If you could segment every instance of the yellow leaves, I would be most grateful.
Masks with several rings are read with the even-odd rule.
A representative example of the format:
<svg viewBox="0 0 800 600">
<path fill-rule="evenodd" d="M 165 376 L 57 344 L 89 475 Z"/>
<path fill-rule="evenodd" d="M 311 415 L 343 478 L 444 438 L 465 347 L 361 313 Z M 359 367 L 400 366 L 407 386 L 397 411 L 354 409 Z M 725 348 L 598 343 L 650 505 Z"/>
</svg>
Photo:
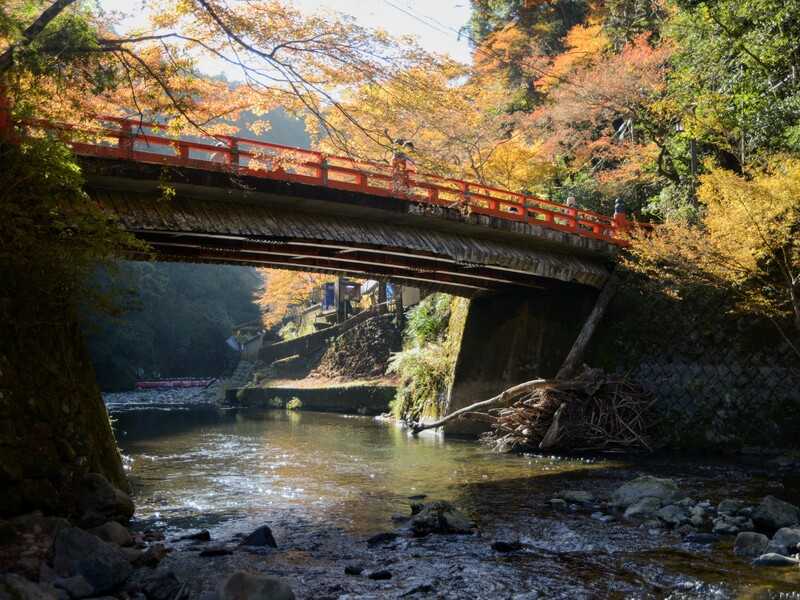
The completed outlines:
<svg viewBox="0 0 800 600">
<path fill-rule="evenodd" d="M 572 27 L 565 37 L 564 42 L 566 50 L 555 58 L 546 75 L 536 81 L 537 88 L 544 91 L 559 83 L 563 77 L 578 67 L 588 65 L 599 59 L 609 43 L 608 39 L 603 31 L 602 24 L 579 24 Z"/>
<path fill-rule="evenodd" d="M 781 316 L 800 310 L 799 299 L 792 297 L 792 281 L 800 272 L 800 243 L 797 232 L 800 225 L 800 159 L 778 157 L 766 168 L 744 177 L 725 169 L 709 167 L 708 173 L 701 177 L 697 193 L 701 203 L 701 221 L 698 225 L 676 220 L 659 226 L 651 236 L 633 237 L 629 266 L 652 277 L 679 285 L 698 283 L 727 289 L 740 299 L 739 306 L 744 310 L 772 316 Z"/>
<path fill-rule="evenodd" d="M 538 147 L 528 143 L 520 134 L 510 138 L 516 118 L 508 113 L 508 92 L 502 82 L 492 77 L 471 73 L 462 66 L 445 62 L 407 70 L 382 86 L 363 86 L 347 94 L 341 104 L 347 114 L 332 110 L 327 116 L 335 129 L 347 133 L 342 137 L 331 136 L 323 141 L 323 149 L 333 153 L 350 153 L 359 157 L 390 163 L 392 158 L 392 140 L 401 139 L 410 140 L 414 145 L 412 156 L 418 171 L 458 178 L 465 178 L 518 190 L 535 185 L 546 177 L 547 166 L 537 159 Z M 348 117 L 352 117 L 359 123 L 355 126 Z"/>
<path fill-rule="evenodd" d="M 754 173 L 752 179 L 746 179 L 724 169 L 714 168 L 701 178 L 698 196 L 706 208 L 704 223 L 707 230 L 710 244 L 727 257 L 730 264 L 729 277 L 735 277 L 737 281 L 756 276 L 762 276 L 776 258 L 780 260 L 787 247 L 795 246 L 797 234 L 794 230 L 800 220 L 800 159 L 786 159 L 772 165 L 768 170 Z"/>
<path fill-rule="evenodd" d="M 333 276 L 306 272 L 275 269 L 258 269 L 265 282 L 265 288 L 256 299 L 256 303 L 262 310 L 262 317 L 265 327 L 269 328 L 279 323 L 287 314 L 291 306 L 303 304 L 307 302 L 312 291 L 326 281 L 331 281 Z"/>
<path fill-rule="evenodd" d="M 483 172 L 486 181 L 494 185 L 513 190 L 533 190 L 542 186 L 555 175 L 556 168 L 550 163 L 544 160 L 537 145 L 530 145 L 517 140 L 509 140 L 498 145 L 484 165 Z"/>
</svg>

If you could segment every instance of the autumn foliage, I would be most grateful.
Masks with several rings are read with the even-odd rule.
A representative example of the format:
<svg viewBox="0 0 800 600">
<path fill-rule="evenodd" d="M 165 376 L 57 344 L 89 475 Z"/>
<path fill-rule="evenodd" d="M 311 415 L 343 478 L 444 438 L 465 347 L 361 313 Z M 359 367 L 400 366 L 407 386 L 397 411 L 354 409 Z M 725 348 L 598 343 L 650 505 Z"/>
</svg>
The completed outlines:
<svg viewBox="0 0 800 600">
<path fill-rule="evenodd" d="M 330 281 L 333 276 L 306 272 L 275 269 L 258 269 L 264 281 L 263 290 L 256 296 L 256 303 L 261 308 L 265 327 L 270 328 L 280 323 L 288 314 L 292 306 L 303 306 L 307 304 L 313 290 L 321 285 L 326 281 Z"/>
<path fill-rule="evenodd" d="M 795 323 L 796 333 L 800 333 L 800 172 L 800 160 L 791 158 L 773 162 L 768 167 L 751 171 L 745 176 L 739 176 L 727 170 L 715 167 L 701 177 L 698 190 L 701 218 L 698 224 L 675 220 L 663 224 L 650 235 L 634 237 L 628 266 L 664 283 L 678 295 L 695 285 L 712 286 L 732 293 L 739 311 L 763 315 L 779 323 L 787 318 Z"/>
</svg>

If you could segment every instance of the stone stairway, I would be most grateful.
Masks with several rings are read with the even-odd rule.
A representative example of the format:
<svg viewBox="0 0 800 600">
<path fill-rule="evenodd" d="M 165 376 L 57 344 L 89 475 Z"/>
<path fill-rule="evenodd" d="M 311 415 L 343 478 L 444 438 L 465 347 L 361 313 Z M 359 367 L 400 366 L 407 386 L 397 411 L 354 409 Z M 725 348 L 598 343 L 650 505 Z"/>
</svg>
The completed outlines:
<svg viewBox="0 0 800 600">
<path fill-rule="evenodd" d="M 225 393 L 228 389 L 244 387 L 251 379 L 255 366 L 255 362 L 242 359 L 232 374 L 227 378 L 219 379 L 209 386 L 197 394 L 194 398 L 200 402 L 214 403 L 218 404 L 222 403 L 225 397 Z"/>
</svg>

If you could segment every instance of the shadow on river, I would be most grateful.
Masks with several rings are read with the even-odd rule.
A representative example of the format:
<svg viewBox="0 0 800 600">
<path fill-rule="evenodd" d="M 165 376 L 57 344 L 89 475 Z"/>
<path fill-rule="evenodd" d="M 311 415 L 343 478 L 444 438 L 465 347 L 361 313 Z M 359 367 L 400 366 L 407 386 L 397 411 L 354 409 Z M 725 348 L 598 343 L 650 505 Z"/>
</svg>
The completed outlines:
<svg viewBox="0 0 800 600">
<path fill-rule="evenodd" d="M 188 542 L 175 542 L 176 550 L 165 562 L 198 593 L 214 589 L 224 574 L 238 568 L 287 577 L 299 598 L 710 598 L 800 598 L 800 570 L 758 569 L 732 554 L 732 537 L 710 547 L 683 542 L 678 533 L 641 527 L 636 522 L 617 520 L 606 523 L 590 516 L 603 506 L 555 511 L 546 502 L 562 489 L 586 490 L 603 500 L 621 483 L 644 473 L 674 478 L 685 495 L 714 502 L 731 497 L 754 501 L 769 493 L 793 502 L 800 499 L 798 479 L 777 479 L 758 464 L 671 456 L 644 459 L 621 456 L 569 458 L 497 455 L 473 442 L 423 436 L 414 439 L 399 427 L 367 418 L 308 412 L 262 411 L 223 411 L 212 408 L 114 410 L 119 441 L 131 473 L 139 528 L 165 528 L 169 540 L 198 528 L 208 528 L 215 543 L 227 541 L 269 523 L 278 542 L 278 551 L 236 551 L 227 557 L 205 558 Z M 477 521 L 476 535 L 411 537 L 402 533 L 402 517 L 409 515 L 409 496 L 421 495 L 451 501 Z M 380 569 L 391 571 L 391 579 L 382 581 L 344 574 L 344 565 L 362 565 L 366 573 Z M 365 538 L 379 532 L 397 530 L 402 536 L 384 545 L 368 546 Z M 504 554 L 490 547 L 497 539 L 525 543 L 522 551 Z"/>
</svg>

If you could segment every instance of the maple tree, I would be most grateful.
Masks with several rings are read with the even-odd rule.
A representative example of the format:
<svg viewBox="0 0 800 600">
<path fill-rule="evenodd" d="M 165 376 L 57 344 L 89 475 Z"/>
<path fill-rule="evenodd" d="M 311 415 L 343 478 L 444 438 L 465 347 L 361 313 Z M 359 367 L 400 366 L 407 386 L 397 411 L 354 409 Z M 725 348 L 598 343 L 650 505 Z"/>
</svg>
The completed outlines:
<svg viewBox="0 0 800 600">
<path fill-rule="evenodd" d="M 417 171 L 455 178 L 466 178 L 486 184 L 498 185 L 517 190 L 534 187 L 548 177 L 549 165 L 538 159 L 534 142 L 519 134 L 514 134 L 515 115 L 506 112 L 508 97 L 502 82 L 477 75 L 464 66 L 452 62 L 406 72 L 383 86 L 368 85 L 346 94 L 342 101 L 345 112 L 329 116 L 336 128 L 349 133 L 340 146 L 337 139 L 326 138 L 321 141 L 324 149 L 391 164 L 393 155 L 392 140 L 411 140 L 414 151 L 407 152 Z"/>
<path fill-rule="evenodd" d="M 255 300 L 262 312 L 262 320 L 266 328 L 270 328 L 280 323 L 287 315 L 291 306 L 306 304 L 315 288 L 332 279 L 331 275 L 315 273 L 268 268 L 258 269 L 264 281 L 264 287 L 257 295 Z"/>
<path fill-rule="evenodd" d="M 670 157 L 664 142 L 668 125 L 654 118 L 652 105 L 663 95 L 666 85 L 667 64 L 673 49 L 666 43 L 654 48 L 644 34 L 628 44 L 618 53 L 602 53 L 605 44 L 595 41 L 584 51 L 573 50 L 568 59 L 556 58 L 554 65 L 562 75 L 560 80 L 553 76 L 544 81 L 552 87 L 545 102 L 531 114 L 528 127 L 548 132 L 540 148 L 553 160 L 565 160 L 571 171 L 589 170 L 608 197 L 624 196 L 650 184 L 666 174 L 663 164 Z M 581 39 L 585 42 L 587 29 L 580 28 Z"/>
<path fill-rule="evenodd" d="M 100 114 L 132 114 L 168 120 L 175 129 L 190 127 L 209 133 L 231 133 L 232 125 L 221 119 L 232 120 L 244 109 L 261 115 L 278 106 L 317 120 L 328 135 L 335 138 L 338 132 L 330 126 L 325 108 L 339 106 L 335 95 L 344 88 L 370 83 L 379 85 L 400 70 L 435 60 L 409 40 L 396 41 L 384 32 L 368 30 L 334 15 L 305 15 L 286 2 L 275 0 L 229 3 L 218 0 L 144 0 L 141 11 L 148 16 L 148 26 L 140 30 L 124 30 L 121 15 L 99 11 L 92 3 L 80 0 L 60 0 L 46 3 L 12 0 L 4 6 L 0 29 L 0 79 L 11 97 L 16 113 L 74 122 L 91 119 Z M 236 85 L 202 75 L 200 66 L 205 59 L 235 69 L 242 81 Z"/>
</svg>

